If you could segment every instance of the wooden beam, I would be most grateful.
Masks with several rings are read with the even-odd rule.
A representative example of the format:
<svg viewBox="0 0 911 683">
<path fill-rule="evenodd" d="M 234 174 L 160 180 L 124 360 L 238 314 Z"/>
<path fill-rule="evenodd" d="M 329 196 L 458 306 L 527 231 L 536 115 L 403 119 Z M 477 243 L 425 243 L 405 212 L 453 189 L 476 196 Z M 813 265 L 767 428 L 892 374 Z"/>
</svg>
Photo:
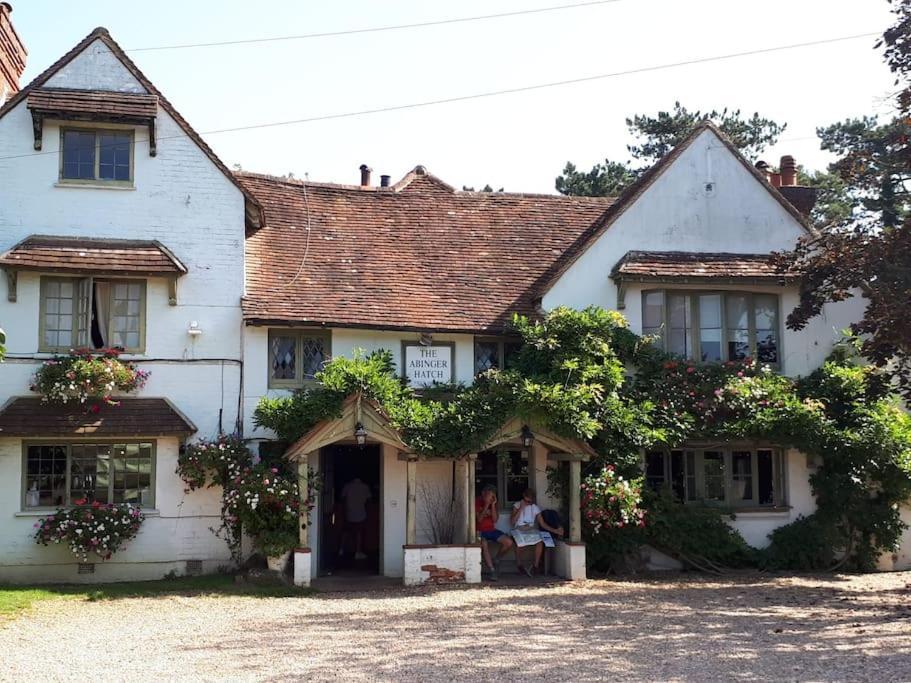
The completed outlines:
<svg viewBox="0 0 911 683">
<path fill-rule="evenodd" d="M 298 480 L 300 504 L 299 515 L 299 547 L 304 548 L 309 548 L 309 529 L 310 521 L 308 513 L 308 485 L 309 463 L 309 453 L 307 453 L 297 462 L 298 472 Z"/>
<path fill-rule="evenodd" d="M 169 277 L 167 281 L 168 285 L 168 302 L 170 306 L 177 306 L 177 277 Z"/>
<path fill-rule="evenodd" d="M 466 543 L 471 544 L 477 543 L 476 518 L 476 511 L 473 491 L 476 474 L 476 466 L 477 454 L 470 454 L 468 457 L 468 465 L 466 469 L 466 493 L 467 517 L 467 528 Z"/>
<path fill-rule="evenodd" d="M 581 486 L 581 463 L 578 461 L 570 461 L 570 470 L 569 493 L 570 497 L 569 512 L 569 530 L 570 542 L 577 543 L 581 542 L 581 498 L 580 494 Z"/>
<path fill-rule="evenodd" d="M 416 543 L 416 471 L 417 459 L 409 459 L 406 466 L 407 472 L 406 526 L 406 543 L 412 545 Z"/>
</svg>

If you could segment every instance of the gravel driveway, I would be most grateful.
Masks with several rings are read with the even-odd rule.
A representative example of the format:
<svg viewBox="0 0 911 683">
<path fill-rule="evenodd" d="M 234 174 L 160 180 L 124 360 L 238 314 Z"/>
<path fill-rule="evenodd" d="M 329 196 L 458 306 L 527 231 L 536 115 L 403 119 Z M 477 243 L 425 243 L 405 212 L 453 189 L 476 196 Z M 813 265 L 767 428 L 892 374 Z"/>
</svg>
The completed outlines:
<svg viewBox="0 0 911 683">
<path fill-rule="evenodd" d="M 0 680 L 276 680 L 450 680 L 456 678 L 475 681 L 632 679 L 639 680 L 832 680 L 911 681 L 911 572 L 874 575 L 785 578 L 749 574 L 718 580 L 688 576 L 528 586 L 392 590 L 368 593 L 333 593 L 301 598 L 193 597 L 133 598 L 98 602 L 48 601 L 0 628 Z"/>
</svg>

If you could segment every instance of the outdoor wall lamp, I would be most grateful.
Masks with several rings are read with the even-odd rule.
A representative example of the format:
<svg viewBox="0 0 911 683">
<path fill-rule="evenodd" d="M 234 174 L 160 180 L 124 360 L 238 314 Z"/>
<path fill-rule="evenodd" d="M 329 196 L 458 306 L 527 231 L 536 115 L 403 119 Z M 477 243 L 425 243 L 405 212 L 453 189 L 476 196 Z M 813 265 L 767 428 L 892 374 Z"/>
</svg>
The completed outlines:
<svg viewBox="0 0 911 683">
<path fill-rule="evenodd" d="M 202 330 L 199 325 L 198 321 L 192 321 L 189 325 L 187 332 L 191 337 L 195 337 L 202 334 Z"/>
<path fill-rule="evenodd" d="M 367 431 L 362 424 L 363 423 L 358 422 L 355 427 L 354 434 L 356 442 L 359 447 L 365 447 L 367 440 Z"/>
<path fill-rule="evenodd" d="M 528 426 L 529 425 L 524 425 L 521 430 L 521 440 L 523 447 L 527 448 L 531 447 L 534 440 L 534 435 L 532 431 Z"/>
</svg>

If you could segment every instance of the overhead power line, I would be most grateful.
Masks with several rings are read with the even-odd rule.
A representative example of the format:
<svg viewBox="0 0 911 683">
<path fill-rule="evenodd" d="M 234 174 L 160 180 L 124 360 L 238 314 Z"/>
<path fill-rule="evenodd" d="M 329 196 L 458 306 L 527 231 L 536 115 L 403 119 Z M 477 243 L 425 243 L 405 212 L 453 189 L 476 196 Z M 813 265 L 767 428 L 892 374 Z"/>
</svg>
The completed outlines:
<svg viewBox="0 0 911 683">
<path fill-rule="evenodd" d="M 694 65 L 702 64 L 782 51 L 812 47 L 878 36 L 880 32 L 865 33 L 752 50 L 649 66 L 588 76 L 484 92 L 375 108 L 325 114 L 289 120 L 254 124 L 203 131 L 200 135 L 210 135 L 287 126 L 363 116 L 421 108 L 439 105 L 565 86 Z M 59 154 L 58 150 L 0 157 L 0 161 L 49 154 Z M 157 137 L 158 141 L 182 138 L 183 135 Z M 146 142 L 149 140 L 139 140 L 133 142 Z"/>
<path fill-rule="evenodd" d="M 439 26 L 545 13 L 617 3 L 625 0 L 588 0 L 590 1 L 546 7 L 466 17 L 460 17 L 395 25 L 389 25 L 294 35 L 249 39 L 226 40 L 214 42 L 141 47 L 128 49 L 127 52 L 137 52 L 216 47 L 302 40 L 371 33 L 376 33 Z"/>
</svg>

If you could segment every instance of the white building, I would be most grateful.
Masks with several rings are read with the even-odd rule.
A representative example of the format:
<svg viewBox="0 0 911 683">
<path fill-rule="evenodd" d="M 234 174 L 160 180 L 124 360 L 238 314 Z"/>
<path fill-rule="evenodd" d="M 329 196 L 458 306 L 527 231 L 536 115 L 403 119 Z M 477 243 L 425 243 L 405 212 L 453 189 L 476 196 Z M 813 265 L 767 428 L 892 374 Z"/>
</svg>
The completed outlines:
<svg viewBox="0 0 911 683">
<path fill-rule="evenodd" d="M 797 300 L 796 284 L 781 281 L 768 264 L 768 253 L 789 248 L 806 230 L 807 193 L 787 173 L 777 190 L 710 125 L 702 126 L 619 199 L 459 192 L 419 166 L 397 183 L 372 184 L 365 166 L 360 185 L 331 185 L 229 171 L 102 28 L 98 29 L 0 108 L 0 265 L 5 270 L 6 297 L 0 297 L 0 322 L 7 333 L 8 356 L 0 372 L 0 520 L 0 581 L 66 581 L 161 577 L 168 572 L 208 571 L 230 562 L 227 546 L 211 530 L 219 524 L 220 496 L 213 490 L 185 493 L 173 469 L 181 442 L 238 430 L 254 444 L 274 439 L 251 423 L 259 399 L 304 387 L 327 357 L 387 348 L 406 377 L 468 383 L 478 371 L 507 362 L 514 344 L 506 324 L 513 312 L 531 314 L 558 306 L 621 308 L 636 333 L 664 329 L 670 349 L 706 361 L 756 354 L 792 376 L 817 368 L 847 325 L 859 316 L 859 299 L 830 307 L 799 334 L 785 329 L 782 320 Z M 456 462 L 424 460 L 409 450 L 374 405 L 351 399 L 340 419 L 320 425 L 288 450 L 290 457 L 320 472 L 324 488 L 294 562 L 299 583 L 338 567 L 337 503 L 342 483 L 357 475 L 374 490 L 364 541 L 368 560 L 357 568 L 414 581 L 479 578 L 480 550 L 474 542 L 473 501 L 476 487 L 494 484 L 505 507 L 528 485 L 539 490 L 542 506 L 570 507 L 570 543 L 557 545 L 554 569 L 570 578 L 585 575 L 576 485 L 570 502 L 547 499 L 547 468 L 566 466 L 575 482 L 589 448 L 532 426 L 535 440 L 523 444 L 521 422 L 508 423 L 476 458 Z M 754 483 L 734 523 L 752 545 L 765 545 L 768 531 L 814 509 L 807 478 L 812 464 L 801 453 L 755 444 L 721 447 L 695 444 L 679 452 L 647 454 L 647 475 L 677 486 L 682 475 L 693 477 L 692 498 L 732 497 L 732 469 L 747 467 Z M 65 549 L 40 547 L 30 538 L 35 520 L 81 491 L 74 455 L 114 464 L 132 457 L 138 473 L 133 480 L 110 478 L 106 496 L 142 503 L 150 517 L 127 549 L 85 574 Z M 40 405 L 28 382 L 43 360 L 71 347 L 118 344 L 152 377 L 139 395 L 97 418 Z M 437 543 L 427 513 L 433 488 L 451 492 L 464 516 L 453 543 Z M 888 564 L 911 566 L 911 541 Z M 353 448 L 356 423 L 366 428 L 366 447 Z M 421 378 L 408 369 L 412 361 L 431 357 Z"/>
</svg>

